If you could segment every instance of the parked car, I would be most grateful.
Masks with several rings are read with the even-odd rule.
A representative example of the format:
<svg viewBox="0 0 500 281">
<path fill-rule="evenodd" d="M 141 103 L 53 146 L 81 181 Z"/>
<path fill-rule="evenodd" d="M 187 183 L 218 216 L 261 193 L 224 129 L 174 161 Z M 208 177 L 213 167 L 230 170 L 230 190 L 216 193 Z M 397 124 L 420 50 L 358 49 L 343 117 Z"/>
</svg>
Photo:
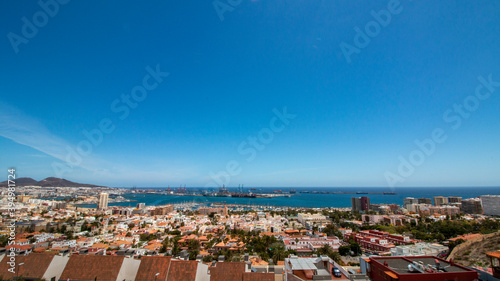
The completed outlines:
<svg viewBox="0 0 500 281">
<path fill-rule="evenodd" d="M 342 277 L 342 275 L 340 271 L 337 267 L 333 267 L 332 270 L 332 274 L 335 275 L 333 276 L 338 278 Z"/>
</svg>

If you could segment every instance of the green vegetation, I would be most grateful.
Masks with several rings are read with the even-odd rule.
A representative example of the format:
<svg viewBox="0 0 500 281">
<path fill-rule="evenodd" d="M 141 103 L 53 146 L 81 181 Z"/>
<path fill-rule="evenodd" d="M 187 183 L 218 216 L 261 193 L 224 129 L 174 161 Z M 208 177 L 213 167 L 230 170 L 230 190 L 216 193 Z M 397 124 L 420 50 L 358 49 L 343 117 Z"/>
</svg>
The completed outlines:
<svg viewBox="0 0 500 281">
<path fill-rule="evenodd" d="M 403 234 L 411 235 L 416 239 L 427 241 L 442 241 L 461 235 L 472 233 L 478 233 L 485 234 L 495 232 L 500 230 L 500 220 L 488 219 L 477 221 L 455 220 L 449 219 L 441 221 L 432 221 L 427 219 L 425 220 L 420 220 L 418 225 L 412 224 L 405 224 L 400 226 L 386 225 L 363 226 L 357 229 L 364 230 L 368 230 L 373 229 L 382 231 L 386 231 L 390 233 Z M 353 231 L 357 231 L 355 228 Z"/>
<path fill-rule="evenodd" d="M 144 233 L 145 234 L 140 234 L 140 239 L 141 243 L 143 241 L 147 241 L 147 242 L 157 239 L 157 235 L 156 234 L 152 234 Z"/>
<path fill-rule="evenodd" d="M 0 247 L 5 247 L 7 245 L 8 241 L 8 236 L 4 235 L 1 235 L 0 238 Z"/>
<path fill-rule="evenodd" d="M 341 265 L 343 265 L 343 262 L 339 253 L 333 250 L 330 245 L 326 244 L 317 250 L 317 254 L 321 255 L 325 255 L 327 256 L 336 262 Z"/>
</svg>

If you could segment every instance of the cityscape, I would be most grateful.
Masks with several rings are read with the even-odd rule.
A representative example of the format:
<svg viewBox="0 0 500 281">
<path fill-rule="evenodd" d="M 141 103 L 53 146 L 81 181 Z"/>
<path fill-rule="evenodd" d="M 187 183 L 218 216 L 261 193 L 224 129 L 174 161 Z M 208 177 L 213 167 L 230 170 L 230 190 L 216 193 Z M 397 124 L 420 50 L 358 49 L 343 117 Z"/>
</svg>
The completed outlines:
<svg viewBox="0 0 500 281">
<path fill-rule="evenodd" d="M 458 281 L 500 281 L 500 0 L 475 1 L 387 0 L 362 1 L 234 0 L 188 1 L 156 0 L 138 1 L 0 0 L 0 54 L 0 281 Z"/>
<path fill-rule="evenodd" d="M 301 191 L 296 189 L 228 188 L 211 189 L 189 188 L 111 188 L 72 183 L 79 186 L 57 187 L 29 185 L 32 179 L 19 179 L 27 185 L 16 187 L 15 205 L 2 201 L 0 212 L 5 215 L 15 209 L 17 221 L 10 227 L 7 215 L 3 216 L 3 226 L 0 253 L 5 259 L 0 268 L 0 276 L 6 280 L 22 277 L 26 280 L 152 280 L 228 280 L 265 280 L 373 280 L 381 277 L 372 274 L 377 266 L 391 277 L 408 278 L 413 275 L 426 274 L 460 279 L 495 278 L 495 264 L 500 248 L 500 195 L 484 195 L 473 198 L 463 198 L 459 196 L 405 197 L 403 201 L 390 204 L 374 204 L 369 201 L 377 192 L 347 192 L 351 198 L 351 206 L 318 208 L 274 206 L 263 204 L 236 204 L 223 201 L 229 197 L 257 199 L 273 196 L 297 196 Z M 213 196 L 222 201 L 209 203 L 196 201 L 161 205 L 149 205 L 139 200 L 126 199 L 127 194 L 172 197 L 193 196 L 201 198 Z M 9 271 L 9 259 L 13 254 L 20 263 L 17 273 Z M 322 191 L 308 190 L 304 193 L 326 193 Z M 134 206 L 116 206 L 117 202 Z M 340 195 L 345 192 L 326 192 Z M 8 196 L 6 189 L 1 195 Z"/>
</svg>

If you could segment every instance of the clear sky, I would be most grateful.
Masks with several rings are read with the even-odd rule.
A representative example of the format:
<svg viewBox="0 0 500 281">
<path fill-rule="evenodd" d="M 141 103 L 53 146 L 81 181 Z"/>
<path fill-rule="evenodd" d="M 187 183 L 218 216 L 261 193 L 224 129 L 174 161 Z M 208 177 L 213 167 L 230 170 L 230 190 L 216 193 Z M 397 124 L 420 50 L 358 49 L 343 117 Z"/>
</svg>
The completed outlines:
<svg viewBox="0 0 500 281">
<path fill-rule="evenodd" d="M 500 186 L 500 1 L 270 1 L 266 0 L 174 1 L 45 1 L 11 1 L 0 2 L 1 58 L 0 92 L 0 166 L 7 178 L 7 168 L 16 167 L 18 177 L 32 177 L 39 180 L 49 176 L 59 176 L 75 181 L 113 186 L 216 186 L 220 184 L 254 186 Z M 414 142 L 434 138 L 421 148 Z M 85 132 L 93 133 L 89 140 Z"/>
</svg>

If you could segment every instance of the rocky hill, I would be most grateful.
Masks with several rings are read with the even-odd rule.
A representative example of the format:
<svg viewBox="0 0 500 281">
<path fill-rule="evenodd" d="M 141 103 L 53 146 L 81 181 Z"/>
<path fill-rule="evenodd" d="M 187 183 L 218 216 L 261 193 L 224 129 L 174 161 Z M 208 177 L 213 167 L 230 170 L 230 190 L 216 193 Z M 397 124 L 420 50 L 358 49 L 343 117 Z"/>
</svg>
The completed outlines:
<svg viewBox="0 0 500 281">
<path fill-rule="evenodd" d="M 49 177 L 44 179 L 40 181 L 35 181 L 37 180 L 27 177 L 23 177 L 15 180 L 15 186 L 31 186 L 54 187 L 99 187 L 96 185 L 80 183 L 73 182 L 65 179 L 53 177 Z M 4 187 L 8 186 L 8 181 L 0 182 L 0 187 Z"/>
<path fill-rule="evenodd" d="M 456 246 L 450 254 L 448 260 L 452 259 L 459 264 L 467 266 L 490 266 L 490 262 L 485 253 L 492 252 L 500 250 L 500 231 L 495 233 L 483 235 L 475 239 L 464 242 Z"/>
</svg>

